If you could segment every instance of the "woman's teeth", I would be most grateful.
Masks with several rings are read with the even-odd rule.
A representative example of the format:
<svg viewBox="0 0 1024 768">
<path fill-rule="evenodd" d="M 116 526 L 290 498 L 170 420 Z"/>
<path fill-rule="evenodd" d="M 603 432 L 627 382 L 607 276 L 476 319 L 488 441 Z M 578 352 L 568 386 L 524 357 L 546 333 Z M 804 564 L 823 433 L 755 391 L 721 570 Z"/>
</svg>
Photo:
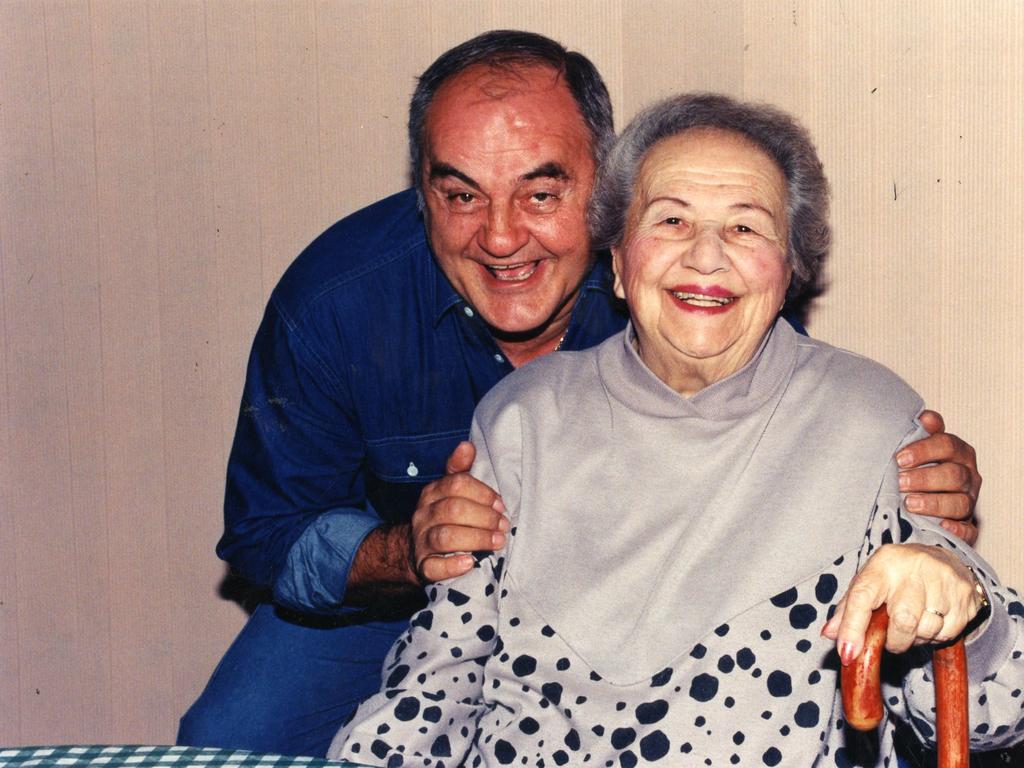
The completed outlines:
<svg viewBox="0 0 1024 768">
<path fill-rule="evenodd" d="M 736 297 L 716 297 L 693 293 L 685 292 L 672 292 L 672 295 L 676 298 L 687 303 L 702 306 L 722 306 L 734 302 Z"/>
</svg>

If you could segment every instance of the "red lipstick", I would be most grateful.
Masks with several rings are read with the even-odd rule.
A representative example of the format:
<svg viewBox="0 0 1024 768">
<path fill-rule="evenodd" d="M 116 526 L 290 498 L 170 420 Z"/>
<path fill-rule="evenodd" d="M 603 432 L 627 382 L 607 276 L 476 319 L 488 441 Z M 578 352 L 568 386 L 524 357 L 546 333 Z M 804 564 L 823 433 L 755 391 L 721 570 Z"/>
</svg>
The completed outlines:
<svg viewBox="0 0 1024 768">
<path fill-rule="evenodd" d="M 710 315 L 721 314 L 730 310 L 737 298 L 732 292 L 719 285 L 702 286 L 690 284 L 671 287 L 667 292 L 676 306 L 685 311 L 703 315 Z"/>
</svg>

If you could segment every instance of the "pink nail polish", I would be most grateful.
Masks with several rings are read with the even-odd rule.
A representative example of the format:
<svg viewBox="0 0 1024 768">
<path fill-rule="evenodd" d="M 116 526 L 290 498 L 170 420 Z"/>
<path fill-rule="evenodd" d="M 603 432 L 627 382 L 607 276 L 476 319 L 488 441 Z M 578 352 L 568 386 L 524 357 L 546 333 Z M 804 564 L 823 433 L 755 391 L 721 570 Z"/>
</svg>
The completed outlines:
<svg viewBox="0 0 1024 768">
<path fill-rule="evenodd" d="M 839 653 L 841 661 L 844 666 L 848 666 L 855 660 L 854 652 L 854 648 L 852 643 L 848 641 L 840 642 Z"/>
</svg>

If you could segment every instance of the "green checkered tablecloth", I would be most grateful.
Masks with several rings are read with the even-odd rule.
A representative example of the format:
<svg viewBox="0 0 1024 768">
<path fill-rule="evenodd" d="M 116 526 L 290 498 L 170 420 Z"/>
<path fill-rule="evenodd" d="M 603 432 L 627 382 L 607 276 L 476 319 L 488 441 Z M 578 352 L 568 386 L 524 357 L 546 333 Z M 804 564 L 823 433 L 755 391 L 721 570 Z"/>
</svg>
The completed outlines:
<svg viewBox="0 0 1024 768">
<path fill-rule="evenodd" d="M 0 768 L 259 768 L 360 768 L 356 764 L 308 757 L 285 756 L 224 749 L 158 746 L 124 745 L 114 746 L 92 745 L 94 746 L 36 746 L 12 748 L 0 748 Z"/>
</svg>

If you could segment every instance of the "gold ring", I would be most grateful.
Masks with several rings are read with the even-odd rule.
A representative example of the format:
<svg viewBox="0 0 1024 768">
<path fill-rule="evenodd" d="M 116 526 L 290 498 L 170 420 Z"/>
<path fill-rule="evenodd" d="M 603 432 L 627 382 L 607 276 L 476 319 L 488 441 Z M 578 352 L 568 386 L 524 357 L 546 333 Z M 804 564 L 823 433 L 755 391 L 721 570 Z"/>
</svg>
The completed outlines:
<svg viewBox="0 0 1024 768">
<path fill-rule="evenodd" d="M 930 613 L 944 619 L 946 614 L 936 609 L 930 608 L 925 608 L 924 611 Z"/>
</svg>

